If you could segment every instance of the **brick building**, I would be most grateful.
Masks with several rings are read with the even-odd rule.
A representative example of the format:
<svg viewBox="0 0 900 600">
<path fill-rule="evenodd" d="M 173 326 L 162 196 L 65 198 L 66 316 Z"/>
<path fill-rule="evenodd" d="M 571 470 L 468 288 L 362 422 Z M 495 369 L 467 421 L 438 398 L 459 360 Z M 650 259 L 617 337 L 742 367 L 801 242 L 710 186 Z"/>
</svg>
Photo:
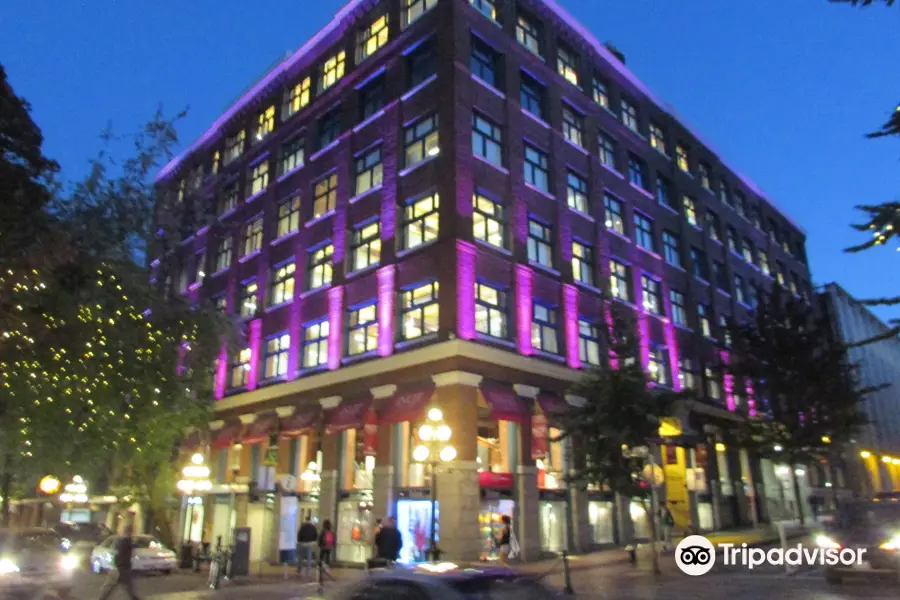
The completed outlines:
<svg viewBox="0 0 900 600">
<path fill-rule="evenodd" d="M 429 407 L 439 406 L 452 430 L 457 459 L 437 472 L 441 548 L 452 558 L 477 558 L 500 514 L 512 514 L 525 558 L 564 548 L 580 550 L 646 535 L 646 521 L 627 501 L 599 490 L 567 489 L 562 479 L 573 450 L 547 441 L 555 412 L 579 401 L 566 391 L 602 353 L 600 332 L 609 303 L 635 311 L 641 331 L 641 360 L 657 385 L 701 389 L 708 400 L 683 407 L 670 434 L 701 433 L 697 446 L 662 447 L 667 495 L 678 522 L 712 529 L 766 518 L 778 501 L 771 467 L 729 443 L 726 426 L 753 406 L 718 373 L 722 319 L 751 310 L 758 292 L 777 280 L 800 296 L 811 294 L 802 233 L 750 180 L 736 172 L 625 67 L 624 57 L 601 44 L 551 0 L 353 0 L 316 36 L 262 79 L 159 175 L 159 185 L 183 204 L 212 214 L 205 222 L 187 224 L 186 237 L 173 257 L 177 290 L 247 320 L 248 348 L 217 363 L 215 417 L 207 443 L 216 486 L 194 514 L 193 537 L 225 534 L 231 523 L 253 527 L 255 557 L 274 552 L 281 498 L 252 502 L 247 490 L 267 457 L 277 459 L 277 473 L 296 475 L 300 512 L 337 523 L 339 561 L 362 561 L 373 517 L 397 513 L 409 548 L 421 546 L 423 523 L 430 522 L 426 471 L 410 457 L 418 425 Z"/>
</svg>

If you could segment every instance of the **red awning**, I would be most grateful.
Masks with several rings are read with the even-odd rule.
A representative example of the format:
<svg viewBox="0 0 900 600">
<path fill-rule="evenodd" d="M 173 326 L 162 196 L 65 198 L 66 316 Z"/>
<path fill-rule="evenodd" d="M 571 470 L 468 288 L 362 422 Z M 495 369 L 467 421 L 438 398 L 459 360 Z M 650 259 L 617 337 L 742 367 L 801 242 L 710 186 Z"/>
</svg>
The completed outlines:
<svg viewBox="0 0 900 600">
<path fill-rule="evenodd" d="M 529 422 L 531 411 L 529 406 L 521 400 L 512 388 L 500 386 L 489 385 L 480 388 L 491 409 L 491 418 L 498 420 L 502 420 L 515 422 L 521 424 L 525 424 Z"/>
<path fill-rule="evenodd" d="M 545 457 L 548 453 L 549 449 L 549 445 L 548 434 L 549 434 L 548 421 L 545 415 L 541 414 L 533 414 L 531 421 L 531 455 L 534 460 Z"/>
<path fill-rule="evenodd" d="M 326 418 L 326 434 L 331 434 L 349 429 L 357 429 L 363 427 L 367 412 L 372 402 L 369 396 L 343 402 L 335 408 L 329 411 Z"/>
<path fill-rule="evenodd" d="M 319 407 L 307 407 L 302 409 L 297 409 L 294 414 L 281 420 L 280 427 L 280 437 L 285 438 L 296 437 L 310 433 L 315 429 L 318 423 L 320 412 Z"/>
<path fill-rule="evenodd" d="M 258 416 L 254 422 L 246 427 L 243 432 L 241 443 L 245 445 L 251 445 L 260 443 L 269 440 L 278 422 L 278 417 L 274 414 L 268 414 L 266 415 Z"/>
<path fill-rule="evenodd" d="M 388 400 L 380 412 L 380 423 L 400 423 L 408 421 L 416 421 L 423 418 L 428 404 L 433 396 L 434 385 L 427 385 L 398 391 Z"/>
<path fill-rule="evenodd" d="M 213 433 L 212 446 L 215 449 L 219 449 L 230 448 L 237 440 L 241 433 L 243 426 L 240 422 L 228 423 L 221 429 Z"/>
<path fill-rule="evenodd" d="M 547 420 L 552 422 L 555 418 L 568 412 L 571 407 L 564 399 L 554 395 L 546 394 L 542 394 L 537 397 L 538 404 Z"/>
</svg>

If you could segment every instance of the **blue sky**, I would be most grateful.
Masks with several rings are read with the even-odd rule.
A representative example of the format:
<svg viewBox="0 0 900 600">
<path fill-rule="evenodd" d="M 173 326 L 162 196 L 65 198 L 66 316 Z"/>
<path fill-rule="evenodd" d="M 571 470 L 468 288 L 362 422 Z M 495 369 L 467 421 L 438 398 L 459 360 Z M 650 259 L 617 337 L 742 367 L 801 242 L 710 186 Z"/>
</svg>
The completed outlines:
<svg viewBox="0 0 900 600">
<path fill-rule="evenodd" d="M 889 247 L 849 256 L 840 250 L 863 239 L 847 227 L 856 217 L 852 207 L 859 202 L 900 199 L 900 139 L 868 141 L 862 135 L 880 126 L 900 97 L 900 10 L 877 6 L 862 11 L 820 0 L 632 0 L 615 2 L 595 0 L 557 0 L 601 40 L 614 42 L 627 56 L 627 64 L 657 95 L 670 103 L 735 166 L 758 183 L 808 234 L 808 251 L 816 284 L 836 280 L 859 298 L 900 295 L 900 253 Z M 150 118 L 160 102 L 171 114 L 189 106 L 190 112 L 179 129 L 185 145 L 202 133 L 215 118 L 275 61 L 307 40 L 342 6 L 345 0 L 224 0 L 93 2 L 50 0 L 46 2 L 7 2 L 0 10 L 0 54 L 14 88 L 33 104 L 33 116 L 46 135 L 46 152 L 60 162 L 68 179 L 84 176 L 88 158 L 99 149 L 98 133 L 109 123 L 120 132 L 131 131 Z M 882 318 L 900 317 L 900 308 L 876 310 Z"/>
</svg>

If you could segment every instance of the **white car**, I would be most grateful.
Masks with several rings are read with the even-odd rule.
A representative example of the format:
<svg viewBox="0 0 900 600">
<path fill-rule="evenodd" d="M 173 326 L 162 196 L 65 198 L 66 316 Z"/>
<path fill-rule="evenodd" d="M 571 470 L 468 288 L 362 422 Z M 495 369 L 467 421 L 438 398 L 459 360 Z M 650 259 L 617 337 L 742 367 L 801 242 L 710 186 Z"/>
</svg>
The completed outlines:
<svg viewBox="0 0 900 600">
<path fill-rule="evenodd" d="M 165 547 L 159 540 L 152 536 L 144 535 L 133 536 L 132 570 L 138 572 L 159 572 L 167 574 L 176 569 L 178 565 L 175 551 Z M 90 565 L 93 572 L 99 574 L 115 568 L 116 545 L 121 536 L 111 536 L 95 547 L 91 555 Z"/>
</svg>

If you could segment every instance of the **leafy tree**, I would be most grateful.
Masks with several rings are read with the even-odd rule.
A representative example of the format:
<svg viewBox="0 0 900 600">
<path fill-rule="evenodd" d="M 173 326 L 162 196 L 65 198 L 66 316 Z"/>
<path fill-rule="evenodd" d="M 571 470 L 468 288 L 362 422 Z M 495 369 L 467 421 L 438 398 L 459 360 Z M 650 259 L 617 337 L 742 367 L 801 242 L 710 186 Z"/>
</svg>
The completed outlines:
<svg viewBox="0 0 900 600">
<path fill-rule="evenodd" d="M 571 391 L 586 400 L 583 405 L 572 410 L 562 419 L 560 439 L 571 438 L 576 445 L 579 456 L 570 479 L 579 484 L 596 484 L 629 498 L 639 498 L 650 523 L 653 570 L 659 572 L 656 544 L 657 534 L 652 496 L 648 502 L 648 485 L 645 474 L 651 460 L 644 450 L 657 439 L 661 419 L 672 414 L 673 403 L 681 396 L 652 386 L 638 359 L 636 329 L 633 316 L 627 309 L 619 311 L 614 306 L 612 324 L 606 333 L 608 347 L 613 352 L 603 365 L 587 372 Z"/>
<path fill-rule="evenodd" d="M 773 292 L 760 298 L 753 320 L 743 323 L 731 322 L 728 327 L 732 343 L 726 368 L 738 386 L 743 386 L 754 400 L 757 411 L 739 426 L 738 434 L 743 445 L 756 451 L 759 455 L 792 465 L 807 464 L 827 456 L 832 445 L 847 442 L 866 421 L 859 408 L 865 394 L 875 390 L 860 388 L 855 366 L 849 361 L 847 349 L 837 340 L 827 316 L 815 312 L 804 302 L 776 287 Z M 799 522 L 804 523 L 799 483 L 794 473 L 793 483 L 796 505 L 800 507 Z"/>
</svg>

